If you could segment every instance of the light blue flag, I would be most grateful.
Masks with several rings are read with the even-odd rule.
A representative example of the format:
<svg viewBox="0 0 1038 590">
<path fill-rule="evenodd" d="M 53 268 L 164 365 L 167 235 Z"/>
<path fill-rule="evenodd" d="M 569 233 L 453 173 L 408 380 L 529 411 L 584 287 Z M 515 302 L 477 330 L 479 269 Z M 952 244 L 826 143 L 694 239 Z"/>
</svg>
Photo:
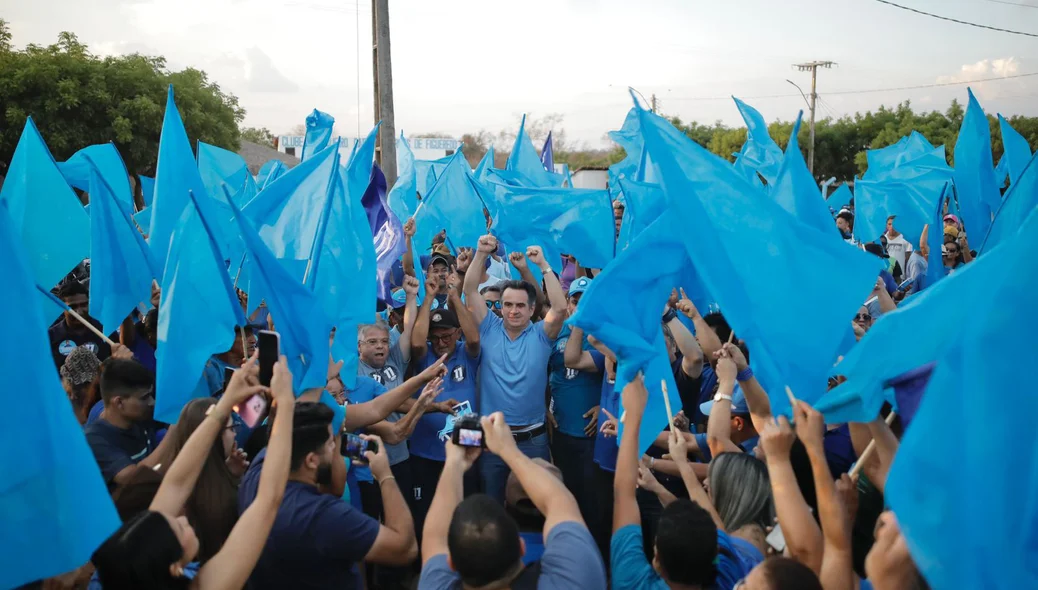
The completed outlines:
<svg viewBox="0 0 1038 590">
<path fill-rule="evenodd" d="M 992 249 L 1016 233 L 1033 210 L 1038 207 L 1038 154 L 1035 154 L 1020 171 L 1020 176 L 1014 180 L 1007 191 L 998 209 L 987 234 L 978 251 L 980 255 Z"/>
<path fill-rule="evenodd" d="M 798 397 L 812 403 L 825 391 L 826 375 L 846 334 L 848 323 L 876 283 L 877 259 L 829 235 L 802 223 L 769 199 L 765 199 L 728 163 L 700 147 L 662 118 L 639 108 L 644 141 L 659 172 L 671 213 L 683 221 L 680 234 L 705 290 L 713 296 L 736 333 L 748 343 L 755 371 L 771 394 L 771 402 L 778 414 L 790 411 L 783 387 L 789 385 Z"/>
<path fill-rule="evenodd" d="M 424 200 L 433 188 L 436 182 L 453 159 L 453 155 L 435 160 L 415 160 L 414 163 L 417 185 L 417 190 Z"/>
<path fill-rule="evenodd" d="M 838 238 L 839 233 L 818 186 L 809 170 L 798 145 L 798 134 L 803 114 L 801 110 L 794 125 L 775 184 L 768 192 L 778 205 L 787 211 L 803 223 Z"/>
<path fill-rule="evenodd" d="M 388 195 L 388 205 L 397 218 L 405 222 L 413 216 L 419 205 L 416 198 L 417 186 L 417 181 L 414 155 L 402 130 L 396 142 L 398 177 Z"/>
<path fill-rule="evenodd" d="M 489 146 L 488 150 L 479 163 L 473 173 L 473 177 L 479 182 L 484 182 L 486 179 L 487 170 L 491 170 L 494 169 L 494 160 L 495 154 L 493 146 Z"/>
<path fill-rule="evenodd" d="M 1031 158 L 1032 153 L 1027 139 L 1014 129 L 1002 115 L 998 115 L 1004 151 L 1000 166 L 1005 160 L 1011 185 L 1018 180 Z M 1005 177 L 996 178 L 997 184 L 1000 187 Z"/>
<path fill-rule="evenodd" d="M 227 198 L 241 233 L 251 265 L 251 281 L 261 283 L 267 307 L 277 322 L 282 354 L 286 355 L 293 377 L 294 390 L 298 395 L 311 388 L 324 387 L 327 381 L 327 360 L 329 356 L 329 338 L 331 323 L 325 316 L 316 295 L 296 278 L 290 275 L 265 245 L 250 222 L 245 219 L 228 194 Z"/>
<path fill-rule="evenodd" d="M 563 164 L 564 187 L 565 186 L 570 188 L 574 188 L 573 181 L 570 169 L 568 164 Z"/>
<path fill-rule="evenodd" d="M 145 234 L 148 232 L 151 224 L 151 219 L 152 207 L 146 207 L 132 216 L 139 230 Z"/>
<path fill-rule="evenodd" d="M 954 174 L 955 186 L 965 231 L 970 235 L 981 236 L 986 234 L 991 223 L 991 215 L 1000 206 L 1001 196 L 995 176 L 988 120 L 971 90 L 968 90 L 969 103 L 961 125 L 954 152 L 955 169 Z"/>
<path fill-rule="evenodd" d="M 0 204 L 0 263 L 5 285 L 0 290 L 0 306 L 11 312 L 5 322 L 7 331 L 16 337 L 4 339 L 0 361 L 9 400 L 17 399 L 17 411 L 4 412 L 0 420 L 0 472 L 4 477 L 0 489 L 0 527 L 6 539 L 0 558 L 0 587 L 13 588 L 68 572 L 87 562 L 95 549 L 120 526 L 120 520 L 95 461 L 55 370 L 46 336 L 48 324 L 40 313 L 39 298 L 28 257 L 19 236 L 20 226 L 9 217 L 6 207 Z"/>
<path fill-rule="evenodd" d="M 416 304 L 421 305 L 426 295 L 425 283 L 426 279 L 424 270 L 418 256 L 416 256 L 413 265 L 416 280 L 419 282 L 419 289 L 417 295 Z M 418 252 L 414 248 L 414 241 L 412 236 L 411 240 L 412 252 Z"/>
<path fill-rule="evenodd" d="M 1001 190 L 1009 179 L 1009 158 L 1007 158 L 1005 152 L 998 162 L 995 169 L 995 174 L 996 182 Z"/>
<path fill-rule="evenodd" d="M 530 178 L 536 187 L 560 187 L 563 179 L 557 173 L 546 171 L 538 154 L 525 130 L 525 122 L 526 116 L 524 115 L 511 152 L 506 164 L 506 170 L 518 172 Z"/>
<path fill-rule="evenodd" d="M 585 268 L 604 268 L 614 257 L 615 224 L 608 192 L 604 190 L 557 188 L 523 188 L 494 184 L 493 202 L 488 204 L 493 221 L 492 232 L 509 247 L 523 251 L 530 246 L 541 246 L 548 261 L 557 262 L 563 254 L 573 255 Z M 456 241 L 454 231 L 448 234 Z M 465 241 L 465 245 L 476 243 Z"/>
<path fill-rule="evenodd" d="M 161 283 L 162 294 L 157 335 L 155 420 L 168 423 L 176 422 L 184 404 L 200 394 L 208 395 L 208 388 L 198 388 L 206 363 L 212 355 L 226 352 L 234 343 L 234 327 L 247 325 L 242 307 L 231 285 L 226 265 L 219 252 L 210 222 L 200 202 L 211 197 L 188 192 L 189 207 L 184 210 L 173 232 L 166 266 Z"/>
<path fill-rule="evenodd" d="M 747 126 L 747 139 L 740 151 L 734 164 L 735 169 L 746 179 L 755 179 L 757 172 L 764 178 L 770 186 L 776 182 L 784 157 L 783 152 L 770 136 L 767 123 L 758 111 L 737 98 L 732 96 Z"/>
<path fill-rule="evenodd" d="M 111 188 L 113 196 L 121 203 L 133 210 L 133 197 L 128 172 L 116 146 L 112 143 L 90 145 L 78 151 L 66 161 L 57 164 L 68 184 L 80 190 L 88 192 L 91 180 L 91 169 L 96 170 Z"/>
<path fill-rule="evenodd" d="M 89 218 L 74 191 L 68 186 L 30 116 L 26 123 L 8 169 L 0 194 L 0 203 L 6 206 L 26 253 L 35 282 L 47 288 L 52 287 L 85 258 L 89 256 Z"/>
<path fill-rule="evenodd" d="M 256 178 L 256 183 L 259 190 L 264 189 L 271 184 L 288 170 L 281 161 L 272 159 L 266 162 L 260 169 Z"/>
<path fill-rule="evenodd" d="M 40 304 L 42 315 L 48 326 L 52 325 L 57 318 L 70 309 L 68 305 L 66 304 L 53 293 L 41 287 L 37 283 L 36 287 L 37 291 L 40 295 L 37 299 Z"/>
<path fill-rule="evenodd" d="M 863 422 L 875 419 L 884 401 L 894 401 L 891 393 L 883 390 L 886 382 L 906 372 L 942 358 L 952 344 L 963 339 L 961 322 L 949 322 L 948 317 L 961 317 L 964 302 L 972 302 L 970 317 L 980 317 L 1003 312 L 990 304 L 991 294 L 1001 285 L 1018 279 L 1012 275 L 1029 276 L 1033 273 L 1020 272 L 1029 265 L 1038 231 L 1038 217 L 1030 215 L 1025 225 L 1014 235 L 992 251 L 1000 254 L 980 257 L 903 302 L 895 311 L 883 314 L 861 340 L 831 372 L 848 378 L 845 382 L 825 395 L 815 407 L 826 415 L 827 422 L 840 423 L 848 421 Z M 908 347 L 890 347 L 890 342 L 901 341 L 910 338 L 914 345 Z M 1012 311 L 1019 317 L 1019 309 Z"/>
<path fill-rule="evenodd" d="M 1038 484 L 1038 432 L 1027 427 L 1007 440 L 1004 423 L 1006 416 L 1032 416 L 1038 413 L 1038 398 L 1031 387 L 1020 387 L 1021 368 L 1038 354 L 1033 321 L 1021 321 L 1021 310 L 1031 307 L 1038 284 L 1038 274 L 1020 271 L 1032 264 L 1038 244 L 1038 216 L 1032 213 L 1020 231 L 996 250 L 1001 255 L 984 257 L 972 264 L 992 263 L 983 297 L 981 305 L 971 306 L 971 313 L 957 316 L 955 336 L 946 343 L 922 400 L 893 460 L 886 487 L 887 500 L 895 512 L 915 563 L 932 588 L 984 588 L 1001 589 L 1034 588 L 1038 583 L 1032 557 L 1038 553 L 1038 510 L 1033 492 Z M 944 293 L 961 306 L 960 293 Z M 966 428 L 948 427 L 968 423 Z"/>
<path fill-rule="evenodd" d="M 889 216 L 896 216 L 894 223 L 896 229 L 902 233 L 909 242 L 917 245 L 923 226 L 931 222 L 934 205 L 944 190 L 949 178 L 940 171 L 932 171 L 910 180 L 858 180 L 855 184 L 855 207 L 854 236 L 863 243 L 876 242 L 886 230 L 886 223 Z"/>
<path fill-rule="evenodd" d="M 175 103 L 173 86 L 169 85 L 166 107 L 159 147 L 152 218 L 148 241 L 164 271 L 170 247 L 171 236 L 189 203 L 189 192 L 194 192 L 197 197 L 207 197 L 210 202 L 216 202 L 210 198 L 199 174 L 197 165 L 182 121 Z M 221 253 L 221 260 L 228 245 L 227 234 L 221 230 L 231 218 L 228 211 L 226 219 L 220 219 L 222 214 L 213 213 L 210 218 L 213 225 L 210 229 Z M 218 208 L 200 199 L 201 206 L 210 212 Z"/>
<path fill-rule="evenodd" d="M 615 249 L 619 252 L 629 247 L 636 237 L 648 227 L 662 214 L 666 211 L 667 204 L 665 195 L 661 186 L 657 184 L 648 184 L 622 178 L 617 180 L 625 199 L 625 204 L 620 232 L 616 239 L 617 245 Z"/>
<path fill-rule="evenodd" d="M 619 162 L 609 167 L 609 186 L 612 200 L 622 200 L 622 195 L 617 181 L 622 178 L 627 178 L 638 180 L 638 169 L 642 160 L 642 154 L 644 148 L 636 110 L 630 109 L 620 130 L 608 132 L 608 137 L 625 150 L 625 158 Z"/>
<path fill-rule="evenodd" d="M 150 301 L 152 280 L 160 276 L 159 265 L 130 216 L 132 209 L 125 203 L 117 200 L 107 183 L 96 170 L 92 168 L 89 189 L 93 205 L 90 221 L 91 231 L 91 278 L 89 286 L 89 301 L 90 315 L 100 321 L 106 334 L 115 332 L 131 312 L 139 303 Z"/>
<path fill-rule="evenodd" d="M 142 199 L 144 203 L 144 207 L 146 208 L 151 206 L 153 201 L 155 184 L 155 178 L 140 175 L 138 176 L 142 193 Z"/>
<path fill-rule="evenodd" d="M 947 269 L 943 266 L 942 248 L 944 237 L 943 229 L 944 203 L 951 192 L 951 184 L 949 181 L 945 186 L 940 198 L 936 201 L 929 225 L 927 240 L 928 251 L 926 276 L 922 278 L 921 285 L 918 278 L 913 290 L 913 294 L 920 292 L 925 288 L 935 284 L 947 275 Z"/>
<path fill-rule="evenodd" d="M 480 236 L 486 234 L 486 223 L 483 211 L 485 202 L 492 202 L 494 198 L 489 189 L 474 180 L 460 149 L 452 158 L 452 162 L 446 167 L 430 193 L 424 197 L 415 215 L 416 225 L 415 243 L 420 249 L 416 253 L 424 252 L 438 233 L 445 229 L 451 241 L 457 246 L 475 247 Z"/>
<path fill-rule="evenodd" d="M 301 160 L 304 161 L 326 149 L 331 142 L 333 126 L 335 121 L 334 117 L 315 108 L 311 114 L 307 116 L 305 121 L 306 131 Z"/>
<path fill-rule="evenodd" d="M 843 208 L 848 207 L 853 196 L 853 194 L 847 183 L 841 185 L 827 198 L 826 203 L 831 211 L 836 212 L 832 215 L 838 214 Z"/>
<path fill-rule="evenodd" d="M 862 178 L 873 181 L 899 179 L 907 180 L 934 170 L 940 170 L 950 175 L 952 169 L 948 166 L 944 145 L 935 148 L 920 132 L 913 131 L 910 135 L 903 137 L 896 143 L 886 147 L 867 151 L 866 155 L 868 167 Z"/>
<path fill-rule="evenodd" d="M 197 160 L 199 174 L 209 196 L 218 201 L 222 200 L 223 192 L 221 186 L 226 183 L 234 193 L 236 203 L 243 203 L 248 201 L 249 195 L 241 193 L 248 191 L 247 181 L 252 181 L 246 162 L 241 156 L 228 150 L 199 141 L 197 145 L 198 149 Z M 251 193 L 256 194 L 254 185 Z"/>
</svg>

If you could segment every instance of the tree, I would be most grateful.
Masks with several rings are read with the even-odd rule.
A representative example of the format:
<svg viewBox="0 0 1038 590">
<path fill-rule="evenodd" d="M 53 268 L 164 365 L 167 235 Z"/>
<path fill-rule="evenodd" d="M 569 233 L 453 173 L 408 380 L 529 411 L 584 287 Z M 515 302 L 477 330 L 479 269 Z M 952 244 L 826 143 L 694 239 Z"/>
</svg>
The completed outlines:
<svg viewBox="0 0 1038 590">
<path fill-rule="evenodd" d="M 0 144 L 0 162 L 9 162 L 28 116 L 32 116 L 56 159 L 63 160 L 85 146 L 112 141 L 116 144 L 131 174 L 154 174 L 168 85 L 174 85 L 177 105 L 192 145 L 199 140 L 231 150 L 238 150 L 240 143 L 239 125 L 245 114 L 234 95 L 224 92 L 201 71 L 189 68 L 179 72 L 170 72 L 163 57 L 134 55 L 100 58 L 91 54 L 73 33 L 61 32 L 56 43 L 45 47 L 33 44 L 19 51 L 11 48 L 7 23 L 0 19 Z"/>
<path fill-rule="evenodd" d="M 241 140 L 248 141 L 258 144 L 274 148 L 275 137 L 266 127 L 260 128 L 248 127 L 241 130 Z"/>
</svg>

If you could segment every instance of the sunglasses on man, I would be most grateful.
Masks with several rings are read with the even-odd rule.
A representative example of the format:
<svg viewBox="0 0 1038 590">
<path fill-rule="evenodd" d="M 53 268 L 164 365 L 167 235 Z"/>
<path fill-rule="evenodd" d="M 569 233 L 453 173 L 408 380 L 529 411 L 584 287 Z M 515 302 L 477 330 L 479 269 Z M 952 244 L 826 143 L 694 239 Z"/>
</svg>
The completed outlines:
<svg viewBox="0 0 1038 590">
<path fill-rule="evenodd" d="M 487 300 L 485 303 L 488 309 L 492 310 L 495 309 L 499 310 L 502 308 L 501 303 L 501 301 L 491 301 Z"/>
<path fill-rule="evenodd" d="M 855 321 L 860 321 L 867 322 L 872 320 L 872 316 L 868 313 L 858 313 L 855 317 Z"/>
</svg>

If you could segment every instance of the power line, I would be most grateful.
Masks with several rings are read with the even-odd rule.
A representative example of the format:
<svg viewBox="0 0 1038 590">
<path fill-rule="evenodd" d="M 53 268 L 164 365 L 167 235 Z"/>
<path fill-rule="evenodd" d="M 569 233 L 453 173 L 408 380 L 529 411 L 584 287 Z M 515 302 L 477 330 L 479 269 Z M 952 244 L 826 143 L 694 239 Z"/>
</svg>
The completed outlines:
<svg viewBox="0 0 1038 590">
<path fill-rule="evenodd" d="M 993 3 L 1014 6 L 1036 9 L 1038 9 L 1038 5 L 1026 4 L 1019 3 L 1015 2 L 1010 2 L 1003 0 L 985 0 L 985 1 Z"/>
<path fill-rule="evenodd" d="M 1038 76 L 1038 72 L 999 77 L 953 82 L 938 83 L 923 85 L 897 87 L 873 89 L 848 90 L 825 92 L 826 96 L 889 92 L 896 91 L 911 90 L 941 87 L 966 85 L 987 82 L 992 82 L 1029 77 Z M 732 96 L 721 96 L 717 97 L 668 97 L 668 100 L 695 101 L 730 100 Z M 787 98 L 802 96 L 799 94 L 776 94 L 772 95 L 748 96 L 738 98 L 749 100 L 754 99 Z"/>
<path fill-rule="evenodd" d="M 978 28 L 1018 35 L 1038 38 L 1038 34 L 1011 30 L 960 20 L 948 17 L 942 16 L 897 4 L 888 0 L 874 0 L 877 2 L 898 8 L 904 10 L 946 21 Z"/>
</svg>

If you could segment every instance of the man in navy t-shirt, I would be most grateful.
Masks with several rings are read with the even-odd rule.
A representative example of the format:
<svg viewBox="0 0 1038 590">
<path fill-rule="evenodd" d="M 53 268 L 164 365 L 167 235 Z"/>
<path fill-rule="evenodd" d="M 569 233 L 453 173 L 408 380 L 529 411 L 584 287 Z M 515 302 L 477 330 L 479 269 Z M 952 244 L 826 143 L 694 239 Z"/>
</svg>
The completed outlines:
<svg viewBox="0 0 1038 590">
<path fill-rule="evenodd" d="M 480 335 L 478 326 L 470 311 L 462 304 L 454 285 L 448 287 L 448 304 L 446 308 L 432 309 L 433 298 L 428 297 L 422 302 L 412 334 L 411 347 L 412 358 L 416 359 L 417 370 L 423 370 L 445 355 L 447 373 L 443 380 L 443 392 L 433 401 L 449 403 L 454 413 L 425 413 L 420 419 L 410 439 L 412 486 L 410 502 L 419 536 L 445 461 L 444 443 L 451 439 L 456 418 L 468 413 L 479 413 L 476 379 L 481 355 Z M 475 472 L 467 479 L 469 494 L 478 491 L 478 480 Z M 433 278 L 427 284 L 427 290 L 432 288 Z"/>
</svg>

